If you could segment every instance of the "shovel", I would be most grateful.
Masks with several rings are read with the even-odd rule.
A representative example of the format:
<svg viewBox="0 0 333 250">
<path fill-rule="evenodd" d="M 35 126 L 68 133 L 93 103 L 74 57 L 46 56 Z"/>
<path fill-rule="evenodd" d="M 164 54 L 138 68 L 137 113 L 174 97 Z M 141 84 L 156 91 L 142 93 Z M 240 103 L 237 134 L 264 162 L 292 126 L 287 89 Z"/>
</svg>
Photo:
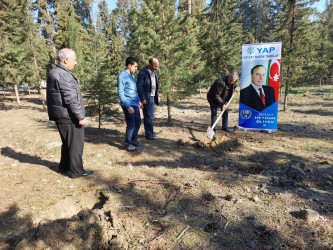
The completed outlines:
<svg viewBox="0 0 333 250">
<path fill-rule="evenodd" d="M 215 133 L 215 131 L 213 129 L 221 118 L 225 110 L 222 110 L 221 114 L 219 115 L 217 119 L 211 127 L 210 125 L 207 129 L 207 135 L 209 139 L 212 139 L 214 137 Z M 234 93 L 226 105 L 227 108 L 228 106 L 232 100 L 235 95 L 235 93 Z"/>
</svg>

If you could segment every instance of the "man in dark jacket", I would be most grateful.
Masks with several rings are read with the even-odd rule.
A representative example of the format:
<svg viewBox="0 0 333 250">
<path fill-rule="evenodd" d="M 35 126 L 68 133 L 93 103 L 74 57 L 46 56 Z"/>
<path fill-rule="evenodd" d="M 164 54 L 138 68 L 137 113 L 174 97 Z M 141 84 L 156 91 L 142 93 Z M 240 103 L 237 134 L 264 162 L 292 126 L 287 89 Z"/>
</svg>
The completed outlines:
<svg viewBox="0 0 333 250">
<path fill-rule="evenodd" d="M 55 68 L 50 71 L 47 77 L 47 103 L 49 119 L 56 122 L 57 127 L 62 141 L 61 154 L 61 158 L 59 166 L 59 172 L 67 175 L 72 178 L 90 175 L 94 171 L 85 171 L 83 168 L 82 157 L 84 145 L 84 129 L 83 127 L 86 123 L 85 114 L 85 110 L 82 95 L 78 85 L 77 80 L 71 73 L 77 64 L 75 52 L 67 48 L 59 50 L 58 57 L 58 63 Z"/>
<path fill-rule="evenodd" d="M 139 97 L 143 105 L 144 123 L 145 133 L 146 139 L 151 140 L 155 140 L 156 138 L 153 129 L 153 124 L 155 108 L 155 104 L 159 104 L 160 101 L 158 87 L 159 89 L 158 77 L 156 72 L 159 66 L 159 61 L 155 58 L 150 58 L 149 61 L 149 65 L 142 69 L 139 73 L 137 83 L 137 88 Z"/>
<path fill-rule="evenodd" d="M 217 118 L 217 112 L 218 108 L 222 108 L 220 109 L 225 111 L 222 116 L 222 130 L 224 131 L 231 132 L 228 128 L 228 110 L 226 105 L 229 100 L 234 92 L 239 92 L 239 87 L 235 84 L 238 79 L 238 72 L 232 72 L 229 74 L 221 77 L 215 80 L 215 81 L 209 90 L 207 94 L 207 99 L 210 105 L 211 113 L 211 125 L 213 125 Z M 216 134 L 217 128 L 217 124 L 213 129 Z"/>
</svg>

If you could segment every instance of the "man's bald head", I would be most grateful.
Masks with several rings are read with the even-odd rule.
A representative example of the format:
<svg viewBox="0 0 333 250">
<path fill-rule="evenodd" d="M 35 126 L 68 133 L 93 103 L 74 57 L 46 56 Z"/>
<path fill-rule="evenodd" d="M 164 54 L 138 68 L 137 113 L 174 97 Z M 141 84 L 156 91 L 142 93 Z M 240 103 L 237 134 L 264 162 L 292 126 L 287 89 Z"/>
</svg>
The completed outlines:
<svg viewBox="0 0 333 250">
<path fill-rule="evenodd" d="M 152 58 L 149 59 L 149 63 L 148 68 L 153 72 L 154 72 L 158 69 L 159 65 L 159 62 L 157 58 L 152 57 Z"/>
</svg>

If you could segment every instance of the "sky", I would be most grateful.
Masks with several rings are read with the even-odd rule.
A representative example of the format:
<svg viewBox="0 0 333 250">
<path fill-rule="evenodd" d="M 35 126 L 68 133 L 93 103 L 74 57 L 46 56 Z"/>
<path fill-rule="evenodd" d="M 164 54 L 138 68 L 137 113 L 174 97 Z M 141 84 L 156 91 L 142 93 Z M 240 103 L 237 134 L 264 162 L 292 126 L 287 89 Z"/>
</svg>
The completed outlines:
<svg viewBox="0 0 333 250">
<path fill-rule="evenodd" d="M 319 12 L 323 12 L 325 10 L 326 0 L 321 0 L 312 5 L 317 8 Z M 107 3 L 110 10 L 114 10 L 112 9 L 116 8 L 116 0 L 106 0 Z M 93 12 L 96 13 L 97 7 L 97 3 L 98 5 L 99 0 L 95 0 L 95 3 L 93 5 Z M 206 0 L 206 2 L 207 4 L 211 2 L 211 0 Z"/>
</svg>

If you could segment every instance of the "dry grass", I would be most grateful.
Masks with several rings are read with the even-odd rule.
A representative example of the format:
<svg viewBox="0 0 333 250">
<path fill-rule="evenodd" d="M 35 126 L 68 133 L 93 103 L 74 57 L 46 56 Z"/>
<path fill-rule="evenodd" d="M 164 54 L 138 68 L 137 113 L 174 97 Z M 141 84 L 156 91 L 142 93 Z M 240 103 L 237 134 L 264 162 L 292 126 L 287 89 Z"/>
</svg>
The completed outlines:
<svg viewBox="0 0 333 250">
<path fill-rule="evenodd" d="M 289 111 L 279 112 L 278 131 L 272 134 L 237 130 L 230 134 L 220 133 L 218 139 L 212 142 L 205 136 L 210 117 L 209 108 L 203 94 L 178 102 L 172 110 L 173 121 L 171 125 L 167 123 L 166 106 L 162 104 L 156 111 L 156 131 L 160 139 L 156 141 L 145 141 L 142 127 L 139 133 L 141 141 L 145 146 L 135 153 L 126 152 L 123 147 L 125 125 L 121 114 L 103 122 L 103 128 L 99 131 L 93 118 L 87 128 L 84 158 L 85 168 L 96 172 L 90 177 L 73 180 L 58 174 L 56 170 L 60 155 L 60 139 L 54 124 L 47 120 L 47 114 L 39 103 L 36 96 L 23 96 L 21 107 L 17 107 L 10 96 L 0 100 L 1 142 L 0 170 L 2 174 L 0 216 L 0 248 L 14 247 L 43 249 L 58 246 L 80 249 L 84 246 L 90 248 L 107 247 L 117 248 L 186 249 L 274 249 L 329 249 L 333 247 L 332 225 L 333 157 L 333 122 L 331 86 L 322 86 L 321 90 L 299 88 L 289 99 Z M 313 223 L 307 223 L 298 216 L 298 211 L 309 207 L 319 212 L 321 218 Z M 57 229 L 56 225 L 71 227 L 65 233 L 73 236 L 72 240 L 54 239 L 52 228 Z M 237 100 L 233 101 L 230 114 L 230 126 L 236 129 L 238 120 Z M 45 220 L 51 215 L 59 214 L 57 219 Z M 62 209 L 69 212 L 66 216 L 60 214 Z M 84 228 L 80 220 L 87 224 Z M 74 240 L 81 237 L 87 240 Z M 303 97 L 303 92 L 310 93 Z"/>
</svg>

